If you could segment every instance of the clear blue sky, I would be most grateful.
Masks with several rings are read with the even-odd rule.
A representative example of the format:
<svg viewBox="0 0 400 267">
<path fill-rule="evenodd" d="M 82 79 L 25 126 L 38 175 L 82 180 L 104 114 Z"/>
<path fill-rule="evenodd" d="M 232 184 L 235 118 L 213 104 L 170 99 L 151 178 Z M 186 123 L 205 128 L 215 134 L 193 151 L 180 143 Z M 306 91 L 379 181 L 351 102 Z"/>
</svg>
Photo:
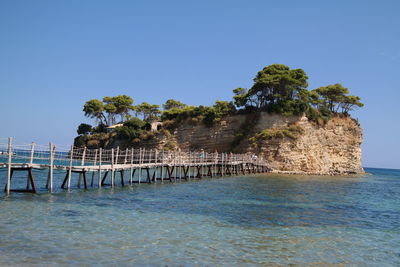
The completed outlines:
<svg viewBox="0 0 400 267">
<path fill-rule="evenodd" d="M 400 113 L 399 109 L 400 87 L 400 1 L 233 1 L 144 1 L 58 0 L 40 1 L 0 0 L 0 78 L 1 106 L 0 137 L 14 136 L 19 143 L 33 141 L 66 145 L 71 143 L 81 122 L 89 122 L 83 117 L 82 106 L 86 100 L 110 95 L 127 94 L 133 97 L 136 104 L 145 101 L 161 105 L 167 98 L 174 98 L 193 105 L 210 105 L 216 100 L 231 100 L 231 90 L 237 87 L 250 87 L 256 72 L 265 66 L 276 63 L 304 69 L 309 76 L 309 89 L 339 82 L 361 97 L 366 106 L 352 115 L 359 119 L 364 130 L 363 166 L 400 168 Z"/>
</svg>

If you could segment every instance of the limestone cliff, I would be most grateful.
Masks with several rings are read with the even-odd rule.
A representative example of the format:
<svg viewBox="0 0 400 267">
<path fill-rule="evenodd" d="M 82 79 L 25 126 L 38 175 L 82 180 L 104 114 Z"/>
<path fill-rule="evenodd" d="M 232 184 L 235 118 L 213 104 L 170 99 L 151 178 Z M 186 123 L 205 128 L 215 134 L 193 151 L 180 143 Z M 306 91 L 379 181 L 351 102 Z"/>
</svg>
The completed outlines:
<svg viewBox="0 0 400 267">
<path fill-rule="evenodd" d="M 362 130 L 358 122 L 349 117 L 334 117 L 322 126 L 310 121 L 305 117 L 287 117 L 265 113 L 248 115 L 238 115 L 226 118 L 210 129 L 202 124 L 192 125 L 185 123 L 181 124 L 175 131 L 172 138 L 180 148 L 203 148 L 209 151 L 233 151 L 242 153 L 249 152 L 261 154 L 267 159 L 273 172 L 286 173 L 319 174 L 330 175 L 363 173 L 361 161 Z M 259 134 L 266 130 L 267 134 Z"/>
<path fill-rule="evenodd" d="M 326 175 L 363 173 L 361 162 L 362 129 L 357 121 L 349 117 L 335 117 L 324 123 L 317 123 L 309 120 L 305 117 L 287 117 L 280 115 L 264 113 L 256 113 L 254 114 L 229 116 L 218 122 L 212 127 L 208 127 L 200 122 L 194 122 L 190 119 L 180 123 L 174 130 L 163 129 L 157 132 L 146 132 L 145 136 L 134 144 L 136 146 L 163 149 L 161 148 L 202 149 L 211 152 L 216 151 L 220 152 L 253 153 L 259 154 L 266 158 L 273 172 L 282 173 L 311 174 L 321 174 Z M 128 139 L 120 138 L 115 132 L 101 135 L 102 139 L 95 135 L 88 136 L 85 145 L 89 147 L 119 147 L 123 148 L 132 146 L 132 142 Z"/>
</svg>

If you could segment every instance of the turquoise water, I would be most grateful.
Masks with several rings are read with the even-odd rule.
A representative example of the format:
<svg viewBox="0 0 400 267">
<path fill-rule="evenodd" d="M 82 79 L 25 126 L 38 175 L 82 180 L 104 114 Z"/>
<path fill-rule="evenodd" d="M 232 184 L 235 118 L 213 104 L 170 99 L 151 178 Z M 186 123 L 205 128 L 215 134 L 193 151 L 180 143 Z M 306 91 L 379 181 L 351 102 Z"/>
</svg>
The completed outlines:
<svg viewBox="0 0 400 267">
<path fill-rule="evenodd" d="M 14 193 L 9 199 L 0 194 L 0 266 L 11 265 L 36 265 L 45 266 L 77 264 L 81 265 L 150 266 L 271 266 L 288 265 L 361 266 L 400 266 L 400 170 L 366 169 L 372 174 L 358 177 L 333 177 L 262 175 L 205 179 L 195 181 L 160 184 L 143 184 L 111 189 L 107 188 L 65 192 L 61 191 L 54 194 L 42 193 L 37 195 Z M 5 173 L 0 171 L 0 187 L 4 187 Z M 34 177 L 45 176 L 45 172 L 36 172 Z"/>
</svg>

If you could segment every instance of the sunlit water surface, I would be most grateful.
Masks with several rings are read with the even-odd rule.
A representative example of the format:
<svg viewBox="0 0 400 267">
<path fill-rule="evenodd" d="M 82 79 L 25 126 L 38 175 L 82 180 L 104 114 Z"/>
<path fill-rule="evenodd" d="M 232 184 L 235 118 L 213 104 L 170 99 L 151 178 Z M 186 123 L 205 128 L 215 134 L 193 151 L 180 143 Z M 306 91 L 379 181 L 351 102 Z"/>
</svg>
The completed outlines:
<svg viewBox="0 0 400 267">
<path fill-rule="evenodd" d="M 158 184 L 144 184 L 114 188 L 64 191 L 48 194 L 43 191 L 38 195 L 14 193 L 8 198 L 1 192 L 0 199 L 0 266 L 11 265 L 93 265 L 136 266 L 140 265 L 163 266 L 217 266 L 313 265 L 336 266 L 400 266 L 400 171 L 377 169 L 365 169 L 373 175 L 346 177 L 290 176 L 266 175 L 204 179 L 197 181 Z M 5 173 L 0 171 L 0 186 L 4 189 Z M 47 173 L 35 171 L 35 177 L 45 177 Z M 15 177 L 15 183 L 26 180 Z M 39 184 L 43 187 L 43 178 Z"/>
</svg>

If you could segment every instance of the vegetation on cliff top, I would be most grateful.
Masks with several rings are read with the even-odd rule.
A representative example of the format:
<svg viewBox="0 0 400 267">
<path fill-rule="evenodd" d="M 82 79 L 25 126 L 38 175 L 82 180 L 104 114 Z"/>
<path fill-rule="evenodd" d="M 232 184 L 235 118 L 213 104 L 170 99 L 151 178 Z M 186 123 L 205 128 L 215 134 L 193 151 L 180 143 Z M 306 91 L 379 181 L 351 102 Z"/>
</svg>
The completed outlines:
<svg viewBox="0 0 400 267">
<path fill-rule="evenodd" d="M 130 96 L 122 95 L 112 97 L 106 96 L 102 100 L 92 99 L 85 103 L 83 109 L 85 116 L 95 119 L 96 127 L 86 124 L 79 125 L 78 132 L 82 141 L 87 134 L 99 134 L 107 132 L 107 127 L 118 123 L 124 124 L 114 129 L 117 137 L 128 139 L 135 143 L 154 137 L 150 132 L 150 123 L 156 121 L 162 121 L 164 129 L 171 130 L 178 126 L 180 122 L 186 120 L 195 124 L 201 122 L 210 127 L 227 115 L 242 114 L 256 114 L 262 111 L 288 116 L 305 114 L 311 120 L 320 123 L 329 120 L 334 114 L 343 114 L 348 117 L 350 110 L 363 106 L 359 97 L 350 95 L 348 89 L 339 84 L 328 85 L 309 91 L 308 86 L 308 77 L 303 69 L 291 69 L 287 66 L 280 64 L 274 64 L 264 68 L 255 76 L 253 85 L 249 88 L 237 88 L 233 90 L 234 95 L 232 101 L 216 101 L 213 106 L 190 106 L 176 100 L 170 99 L 164 102 L 162 112 L 159 105 L 144 102 L 138 105 L 133 105 L 134 100 Z M 291 131 L 285 132 L 260 133 L 255 137 L 264 138 L 281 134 L 290 137 Z M 248 127 L 244 127 L 244 131 L 238 130 L 236 144 L 247 135 Z"/>
<path fill-rule="evenodd" d="M 274 64 L 264 68 L 258 72 L 254 80 L 254 84 L 250 89 L 242 88 L 234 89 L 234 102 L 237 108 L 248 112 L 259 111 L 264 111 L 287 115 L 299 115 L 304 113 L 308 116 L 312 113 L 327 117 L 339 112 L 345 114 L 357 107 L 363 107 L 359 97 L 349 95 L 348 89 L 339 84 L 330 85 L 322 87 L 309 91 L 307 89 L 308 85 L 307 81 L 308 77 L 303 69 L 291 69 L 287 66 L 280 64 Z"/>
<path fill-rule="evenodd" d="M 253 137 L 249 138 L 249 141 L 252 146 L 256 148 L 260 145 L 261 145 L 263 141 L 267 141 L 268 140 L 285 138 L 286 137 L 294 140 L 298 138 L 298 136 L 304 132 L 304 130 L 301 126 L 297 125 L 293 124 L 295 125 L 291 125 L 284 128 L 276 128 L 266 129 L 254 135 Z"/>
</svg>

